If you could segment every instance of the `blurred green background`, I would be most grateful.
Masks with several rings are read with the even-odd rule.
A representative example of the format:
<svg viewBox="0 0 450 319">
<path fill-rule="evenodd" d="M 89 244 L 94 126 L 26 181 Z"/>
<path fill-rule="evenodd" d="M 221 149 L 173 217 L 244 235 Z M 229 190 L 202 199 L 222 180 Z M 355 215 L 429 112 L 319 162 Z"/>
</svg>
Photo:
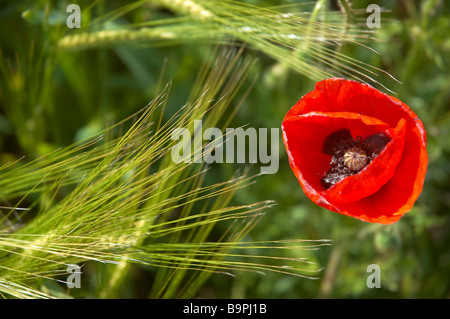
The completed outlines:
<svg viewBox="0 0 450 319">
<path fill-rule="evenodd" d="M 450 298 L 450 141 L 449 137 L 450 119 L 449 97 L 450 81 L 450 27 L 449 2 L 444 0 L 408 1 L 359 1 L 353 1 L 353 7 L 365 9 L 371 2 L 383 6 L 381 28 L 373 30 L 375 39 L 366 44 L 378 53 L 362 46 L 345 44 L 335 49 L 353 58 L 388 72 L 400 81 L 398 83 L 380 71 L 377 80 L 396 93 L 424 122 L 428 137 L 429 166 L 423 192 L 412 211 L 394 225 L 370 224 L 337 214 L 316 206 L 307 199 L 290 169 L 280 136 L 280 165 L 277 174 L 260 176 L 254 185 L 239 192 L 235 200 L 240 204 L 269 199 L 277 201 L 277 205 L 267 212 L 249 236 L 249 240 L 318 239 L 332 239 L 333 245 L 308 254 L 323 269 L 317 281 L 273 273 L 261 274 L 239 273 L 234 277 L 218 274 L 211 277 L 199 296 L 209 298 Z M 13 79 L 0 78 L 0 163 L 26 155 L 34 157 L 60 146 L 64 146 L 91 135 L 108 125 L 140 110 L 156 94 L 159 82 L 172 79 L 173 85 L 166 114 L 167 118 L 187 100 L 199 66 L 210 43 L 178 43 L 174 45 L 140 47 L 126 44 L 107 48 L 68 52 L 46 62 L 55 66 L 41 65 L 43 48 L 60 33 L 61 15 L 50 13 L 48 24 L 43 25 L 44 8 L 47 4 L 58 13 L 70 3 L 66 1 L 0 1 L 0 41 L 3 66 L 12 67 Z M 244 53 L 258 58 L 249 78 L 257 80 L 229 127 L 248 125 L 252 127 L 279 127 L 286 112 L 303 95 L 314 88 L 314 81 L 292 70 L 276 68 L 278 62 L 250 48 Z M 145 7 L 121 17 L 123 23 L 176 16 L 171 10 Z M 368 289 L 366 267 L 371 264 L 379 264 L 381 271 L 381 288 Z M 90 12 L 94 17 L 122 6 L 121 1 L 97 1 Z M 229 178 L 236 168 L 232 163 L 212 167 L 218 179 Z M 249 1 L 261 7 L 299 3 L 300 1 Z M 82 8 L 91 5 L 91 1 L 78 1 Z M 334 1 L 328 1 L 329 10 L 337 10 Z M 7 82 L 15 85 L 6 89 Z M 151 274 L 141 277 L 146 281 Z"/>
</svg>

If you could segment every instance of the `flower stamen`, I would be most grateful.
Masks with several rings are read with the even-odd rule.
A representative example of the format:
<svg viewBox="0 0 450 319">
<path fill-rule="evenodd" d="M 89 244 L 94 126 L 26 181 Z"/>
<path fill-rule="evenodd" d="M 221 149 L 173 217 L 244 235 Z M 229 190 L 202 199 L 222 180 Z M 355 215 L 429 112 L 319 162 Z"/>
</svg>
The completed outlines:
<svg viewBox="0 0 450 319">
<path fill-rule="evenodd" d="M 389 136 L 382 132 L 373 135 L 364 140 L 364 139 L 358 136 L 356 139 L 353 138 L 349 129 L 343 129 L 330 134 L 325 140 L 322 148 L 322 152 L 331 156 L 330 168 L 323 176 L 320 181 L 325 190 L 349 176 L 356 174 L 369 164 L 384 148 L 390 140 Z"/>
</svg>

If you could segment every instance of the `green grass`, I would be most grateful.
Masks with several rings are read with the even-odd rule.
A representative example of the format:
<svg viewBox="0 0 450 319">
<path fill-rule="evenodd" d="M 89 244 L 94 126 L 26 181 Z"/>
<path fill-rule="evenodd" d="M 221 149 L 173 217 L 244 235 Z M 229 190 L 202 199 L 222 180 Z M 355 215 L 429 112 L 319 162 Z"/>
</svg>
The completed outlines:
<svg viewBox="0 0 450 319">
<path fill-rule="evenodd" d="M 0 295 L 5 298 L 176 298 L 449 298 L 449 218 L 450 152 L 449 67 L 449 13 L 447 1 L 379 1 L 388 11 L 382 13 L 381 29 L 367 29 L 365 8 L 376 1 L 339 1 L 341 9 L 327 1 L 191 1 L 135 1 L 127 6 L 118 1 L 78 1 L 82 11 L 82 28 L 70 30 L 66 27 L 66 1 L 3 1 L 0 8 L 0 202 Z M 170 157 L 172 130 L 177 127 L 193 128 L 193 120 L 203 118 L 205 127 L 279 127 L 286 111 L 320 79 L 341 76 L 366 82 L 405 101 L 423 121 L 428 135 L 429 166 L 424 189 L 413 210 L 393 226 L 369 224 L 318 208 L 306 198 L 292 173 L 280 140 L 280 170 L 274 175 L 259 175 L 259 167 L 234 164 L 175 164 Z M 82 264 L 81 288 L 68 289 L 65 284 L 67 264 Z M 380 264 L 382 289 L 367 289 L 368 264 Z"/>
</svg>

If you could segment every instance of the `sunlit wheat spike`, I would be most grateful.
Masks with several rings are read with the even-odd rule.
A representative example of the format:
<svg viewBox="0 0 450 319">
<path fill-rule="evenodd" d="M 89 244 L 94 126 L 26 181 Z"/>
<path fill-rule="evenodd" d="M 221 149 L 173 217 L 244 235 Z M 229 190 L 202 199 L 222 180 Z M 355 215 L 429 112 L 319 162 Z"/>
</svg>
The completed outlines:
<svg viewBox="0 0 450 319">
<path fill-rule="evenodd" d="M 221 120 L 228 122 L 234 111 L 230 106 L 243 104 L 237 97 L 252 64 L 250 60 L 242 57 L 243 49 L 227 48 L 214 48 L 210 54 L 212 64 L 206 63 L 199 71 L 198 80 L 193 86 L 191 95 L 168 120 L 161 121 L 163 107 L 170 99 L 168 86 L 142 110 L 92 137 L 76 144 L 60 148 L 33 161 L 22 160 L 3 167 L 0 171 L 0 199 L 4 202 L 0 222 L 0 293 L 4 297 L 12 296 L 20 298 L 49 298 L 61 296 L 54 292 L 41 290 L 41 283 L 54 283 L 65 286 L 68 264 L 104 265 L 111 277 L 98 293 L 99 297 L 113 296 L 134 266 L 157 267 L 150 296 L 160 298 L 193 297 L 212 273 L 236 275 L 242 270 L 262 274 L 274 272 L 309 278 L 316 278 L 318 267 L 305 261 L 308 250 L 321 247 L 319 243 L 304 246 L 280 242 L 239 244 L 269 209 L 273 209 L 273 201 L 266 201 L 237 205 L 231 203 L 235 193 L 244 187 L 249 187 L 256 177 L 238 174 L 227 180 L 210 184 L 204 183 L 209 170 L 201 163 L 175 163 L 169 155 L 174 143 L 171 132 L 178 127 L 191 127 L 194 120 L 201 119 L 213 127 Z M 280 252 L 286 249 L 304 252 L 297 257 L 288 258 L 262 252 Z M 226 230 L 214 234 L 219 236 L 215 242 L 209 238 L 218 225 L 226 225 Z M 261 250 L 259 254 L 247 255 L 244 247 Z"/>
<path fill-rule="evenodd" d="M 100 31 L 83 31 L 63 37 L 58 43 L 59 50 L 75 50 L 132 43 L 139 45 L 174 45 L 191 42 L 204 42 L 223 43 L 231 38 L 243 43 L 248 43 L 250 48 L 260 51 L 282 64 L 313 80 L 320 80 L 333 77 L 345 77 L 373 84 L 381 85 L 376 79 L 377 73 L 387 73 L 358 60 L 353 60 L 339 52 L 338 48 L 346 43 L 365 47 L 370 52 L 370 41 L 373 41 L 373 31 L 355 23 L 365 11 L 343 6 L 342 11 L 330 11 L 326 9 L 327 2 L 322 0 L 317 2 L 313 8 L 295 5 L 265 8 L 236 1 L 208 0 L 156 0 L 154 4 L 166 7 L 176 12 L 179 16 L 171 18 L 141 22 Z M 145 3 L 136 2 L 132 5 L 117 10 L 93 21 L 93 26 L 116 19 Z"/>
</svg>

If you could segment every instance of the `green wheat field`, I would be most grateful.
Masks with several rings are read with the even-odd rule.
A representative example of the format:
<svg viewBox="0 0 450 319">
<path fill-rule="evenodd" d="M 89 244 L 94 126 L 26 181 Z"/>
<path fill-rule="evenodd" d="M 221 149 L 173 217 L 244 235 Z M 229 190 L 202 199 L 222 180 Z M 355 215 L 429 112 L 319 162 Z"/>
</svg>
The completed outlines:
<svg viewBox="0 0 450 319">
<path fill-rule="evenodd" d="M 444 0 L 329 0 L 305 1 L 245 0 L 31 1 L 0 1 L 0 298 L 287 298 L 450 298 L 450 36 L 449 2 Z M 176 143 L 171 134 L 180 126 L 194 132 L 194 120 L 202 120 L 203 127 L 230 128 L 280 129 L 284 114 L 321 79 L 340 77 L 364 82 L 407 103 L 423 122 L 427 131 L 429 163 L 424 188 L 412 211 L 392 225 L 372 224 L 331 212 L 314 204 L 305 195 L 290 168 L 280 133 L 269 151 L 278 153 L 278 170 L 272 174 L 261 174 L 262 162 L 207 163 L 200 160 L 175 163 L 170 153 Z M 368 287 L 368 265 L 380 265 L 381 288 Z M 69 265 L 76 265 L 81 272 L 77 287 L 69 287 Z M 381 8 L 377 27 L 369 24 L 375 19 L 367 9 L 373 3 Z"/>
</svg>

